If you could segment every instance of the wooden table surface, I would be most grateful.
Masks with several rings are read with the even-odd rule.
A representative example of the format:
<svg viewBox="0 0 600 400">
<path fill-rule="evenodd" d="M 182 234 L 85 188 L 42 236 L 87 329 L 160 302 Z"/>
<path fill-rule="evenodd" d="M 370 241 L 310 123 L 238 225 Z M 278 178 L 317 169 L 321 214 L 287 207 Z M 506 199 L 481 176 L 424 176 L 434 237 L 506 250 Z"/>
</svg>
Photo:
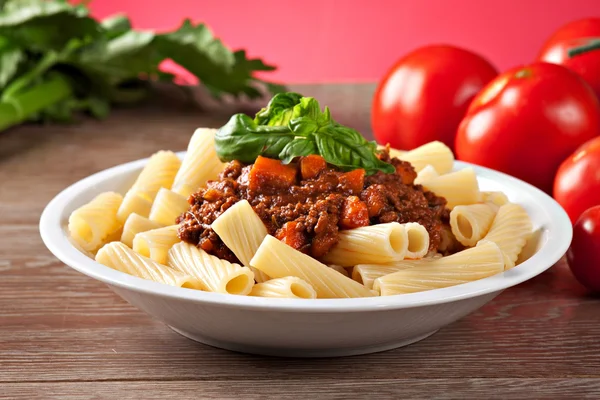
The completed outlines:
<svg viewBox="0 0 600 400">
<path fill-rule="evenodd" d="M 101 283 L 72 270 L 54 258 L 44 246 L 38 234 L 39 215 L 48 201 L 66 186 L 90 174 L 121 163 L 144 157 L 159 149 L 183 150 L 196 126 L 220 126 L 232 109 L 216 111 L 209 106 L 203 113 L 167 93 L 158 102 L 134 109 L 115 111 L 107 121 L 87 120 L 78 126 L 22 126 L 0 134 L 0 399 L 67 399 L 100 398 L 118 399 L 219 398 L 321 398 L 325 399 L 370 398 L 443 399 L 600 398 L 600 301 L 589 296 L 575 281 L 563 262 L 528 282 L 508 290 L 480 310 L 415 345 L 378 354 L 336 359 L 282 359 L 244 355 L 217 349 L 190 341 L 126 303 Z M 368 133 L 372 85 L 295 87 L 333 107 L 334 118 Z"/>
</svg>

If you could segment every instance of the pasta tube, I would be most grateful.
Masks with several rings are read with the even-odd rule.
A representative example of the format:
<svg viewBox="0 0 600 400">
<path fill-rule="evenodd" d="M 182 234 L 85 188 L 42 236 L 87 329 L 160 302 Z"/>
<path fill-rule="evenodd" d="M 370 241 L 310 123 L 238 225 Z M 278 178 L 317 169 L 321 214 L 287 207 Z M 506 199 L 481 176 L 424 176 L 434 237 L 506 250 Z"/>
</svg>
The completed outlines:
<svg viewBox="0 0 600 400">
<path fill-rule="evenodd" d="M 464 206 L 457 206 L 450 212 L 450 224 L 452 232 L 458 241 L 463 245 L 471 247 L 476 245 L 478 241 L 482 239 L 488 232 L 495 217 L 498 207 L 492 204 L 473 204 Z"/>
<path fill-rule="evenodd" d="M 281 242 L 272 236 L 268 234 L 252 259 L 250 265 L 264 272 L 273 279 L 293 276 L 303 279 L 315 289 L 318 298 L 370 297 L 374 295 L 369 289 L 323 264 L 308 255 L 304 254 Z"/>
<path fill-rule="evenodd" d="M 195 277 L 202 282 L 204 290 L 219 293 L 238 295 L 245 295 L 249 294 L 254 284 L 254 274 L 249 268 L 240 266 L 218 258 L 207 253 L 188 243 L 180 242 L 172 247 L 168 253 L 168 265 L 175 269 Z"/>
<path fill-rule="evenodd" d="M 98 249 L 106 242 L 109 237 L 120 229 L 122 225 L 117 218 L 117 212 L 121 204 L 123 198 L 120 194 L 112 192 L 106 192 L 98 195 L 91 201 L 72 212 L 69 218 L 68 224 L 68 228 L 70 235 L 77 244 L 84 250 L 92 252 Z"/>
<path fill-rule="evenodd" d="M 110 268 L 144 279 L 179 287 L 194 289 L 202 289 L 201 282 L 189 275 L 180 272 L 166 266 L 160 264 L 148 258 L 138 254 L 121 242 L 113 242 L 106 245 L 99 250 L 96 256 L 96 261 Z"/>
<path fill-rule="evenodd" d="M 273 279 L 263 283 L 255 284 L 250 293 L 249 296 L 280 298 L 291 298 L 312 299 L 316 299 L 316 292 L 312 286 L 302 279 L 293 276 L 283 277 L 284 278 Z"/>
<path fill-rule="evenodd" d="M 158 192 L 150 210 L 149 217 L 150 220 L 158 223 L 164 226 L 175 224 L 177 218 L 189 208 L 189 205 L 186 198 L 172 191 L 162 187 Z"/>
<path fill-rule="evenodd" d="M 404 225 L 394 222 L 389 223 L 367 226 L 349 230 L 343 230 L 339 232 L 339 242 L 322 258 L 325 262 L 343 266 L 352 266 L 358 264 L 378 263 L 381 264 L 401 260 L 405 257 L 408 249 L 409 241 L 408 235 Z"/>
<path fill-rule="evenodd" d="M 437 141 L 433 141 L 402 154 L 398 158 L 404 161 L 410 162 L 417 173 L 424 169 L 427 165 L 431 165 L 439 174 L 444 174 L 448 173 L 452 170 L 454 161 L 454 156 L 450 148 L 441 142 Z"/>
<path fill-rule="evenodd" d="M 408 240 L 408 244 L 406 253 L 404 258 L 411 259 L 419 259 L 424 257 L 428 252 L 430 241 L 429 235 L 425 227 L 417 223 L 407 223 L 403 225 L 406 231 Z"/>
<path fill-rule="evenodd" d="M 423 187 L 439 196 L 446 198 L 447 202 L 447 207 L 451 209 L 459 205 L 466 205 L 478 203 L 481 198 L 481 194 L 479 190 L 478 182 L 473 168 L 466 168 L 461 170 L 443 175 L 429 180 L 424 183 Z"/>
<path fill-rule="evenodd" d="M 465 250 L 450 256 L 441 258 L 402 262 L 397 264 L 410 267 L 375 279 L 372 287 L 383 296 L 417 292 L 452 286 L 485 278 L 504 271 L 504 255 L 498 246 L 492 242 L 482 242 L 479 246 Z"/>
<path fill-rule="evenodd" d="M 139 233 L 134 237 L 133 244 L 133 250 L 138 253 L 151 259 L 161 264 L 166 264 L 168 251 L 172 246 L 180 241 L 177 233 L 179 225 L 174 225 Z"/>
<path fill-rule="evenodd" d="M 133 240 L 135 236 L 139 233 L 155 229 L 162 227 L 162 225 L 156 222 L 151 221 L 147 218 L 143 217 L 136 213 L 131 213 L 125 222 L 120 240 L 129 247 L 133 247 Z"/>
<path fill-rule="evenodd" d="M 233 252 L 243 265 L 249 266 L 252 258 L 268 233 L 266 228 L 260 217 L 256 214 L 247 200 L 241 200 L 229 208 L 214 221 L 211 226 L 214 231 L 228 248 Z M 255 275 L 255 279 L 259 283 L 269 280 L 269 277 L 261 271 L 251 267 Z"/>
<path fill-rule="evenodd" d="M 214 142 L 215 129 L 199 128 L 194 133 L 189 143 L 185 157 L 173 184 L 172 190 L 186 198 L 191 194 L 197 191 L 200 187 L 205 185 L 208 180 L 215 179 L 223 168 L 224 164 L 219 159 L 216 153 Z"/>
<path fill-rule="evenodd" d="M 489 231 L 483 240 L 496 243 L 506 256 L 506 269 L 510 269 L 514 266 L 519 254 L 532 234 L 532 223 L 526 211 L 519 205 L 512 203 L 507 203 L 499 208 Z"/>
</svg>

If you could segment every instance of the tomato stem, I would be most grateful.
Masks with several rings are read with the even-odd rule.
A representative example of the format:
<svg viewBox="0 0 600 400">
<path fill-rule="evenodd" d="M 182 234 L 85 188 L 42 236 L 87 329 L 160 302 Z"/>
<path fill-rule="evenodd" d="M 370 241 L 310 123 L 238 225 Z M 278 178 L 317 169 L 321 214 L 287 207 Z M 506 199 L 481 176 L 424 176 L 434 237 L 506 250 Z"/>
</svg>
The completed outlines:
<svg viewBox="0 0 600 400">
<path fill-rule="evenodd" d="M 596 38 L 591 40 L 585 44 L 577 47 L 572 48 L 568 50 L 568 54 L 569 58 L 570 58 L 595 50 L 600 50 L 600 38 Z"/>
</svg>

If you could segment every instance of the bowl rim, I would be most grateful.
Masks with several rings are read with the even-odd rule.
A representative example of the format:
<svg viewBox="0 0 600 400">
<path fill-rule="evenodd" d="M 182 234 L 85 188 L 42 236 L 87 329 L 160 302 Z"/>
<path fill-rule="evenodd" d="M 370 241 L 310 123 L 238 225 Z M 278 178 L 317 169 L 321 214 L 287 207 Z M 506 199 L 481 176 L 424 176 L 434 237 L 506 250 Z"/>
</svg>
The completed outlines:
<svg viewBox="0 0 600 400">
<path fill-rule="evenodd" d="M 498 292 L 528 280 L 553 266 L 566 252 L 572 239 L 572 225 L 566 213 L 558 203 L 544 192 L 527 183 L 506 174 L 487 168 L 455 160 L 454 169 L 473 167 L 477 175 L 527 193 L 535 199 L 536 206 L 545 210 L 552 218 L 543 222 L 548 228 L 548 239 L 537 252 L 527 260 L 510 270 L 487 278 L 450 287 L 409 294 L 363 298 L 337 299 L 276 299 L 213 293 L 171 286 L 135 277 L 105 266 L 88 257 L 71 243 L 66 230 L 66 222 L 63 218 L 64 210 L 74 199 L 83 193 L 93 190 L 97 183 L 108 181 L 143 166 L 149 158 L 145 158 L 106 169 L 89 176 L 69 186 L 54 197 L 45 208 L 41 215 L 39 228 L 42 240 L 48 249 L 61 261 L 75 270 L 109 285 L 128 290 L 169 298 L 229 307 L 297 312 L 358 312 L 408 308 L 448 303 Z M 181 158 L 186 152 L 178 152 Z"/>
</svg>

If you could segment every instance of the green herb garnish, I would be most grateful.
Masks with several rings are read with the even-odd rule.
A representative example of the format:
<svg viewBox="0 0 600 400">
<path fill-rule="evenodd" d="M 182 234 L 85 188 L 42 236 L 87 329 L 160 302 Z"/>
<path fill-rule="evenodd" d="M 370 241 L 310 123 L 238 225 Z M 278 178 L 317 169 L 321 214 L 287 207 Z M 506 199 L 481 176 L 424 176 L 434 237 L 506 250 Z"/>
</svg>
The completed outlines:
<svg viewBox="0 0 600 400">
<path fill-rule="evenodd" d="M 150 81 L 173 82 L 174 76 L 158 69 L 164 59 L 170 59 L 195 75 L 214 97 L 219 98 L 224 94 L 254 98 L 261 96 L 260 87 L 265 86 L 272 93 L 283 91 L 282 86 L 260 81 L 252 75 L 256 71 L 270 71 L 276 69 L 258 59 L 248 59 L 244 50 L 233 52 L 214 36 L 207 26 L 186 20 L 176 31 L 162 34 L 133 30 L 127 17 L 119 15 L 99 21 L 89 16 L 89 11 L 85 4 L 72 4 L 65 0 L 0 0 L 0 130 L 25 121 L 71 121 L 75 111 L 85 111 L 98 118 L 105 117 L 113 104 L 132 103 L 139 101 L 150 93 Z"/>
<path fill-rule="evenodd" d="M 294 93 L 281 93 L 274 96 L 266 107 L 259 111 L 254 119 L 244 114 L 237 114 L 231 117 L 228 123 L 218 130 L 215 139 L 216 152 L 222 161 L 238 160 L 249 163 L 253 162 L 259 155 L 282 160 L 286 164 L 298 157 L 313 154 L 321 155 L 327 162 L 343 170 L 364 169 L 368 175 L 378 172 L 395 173 L 395 168 L 391 164 L 381 161 L 377 156 L 377 146 L 374 141 L 370 142 L 354 129 L 340 125 L 332 119 L 327 106 L 323 112 L 317 100 Z"/>
</svg>

